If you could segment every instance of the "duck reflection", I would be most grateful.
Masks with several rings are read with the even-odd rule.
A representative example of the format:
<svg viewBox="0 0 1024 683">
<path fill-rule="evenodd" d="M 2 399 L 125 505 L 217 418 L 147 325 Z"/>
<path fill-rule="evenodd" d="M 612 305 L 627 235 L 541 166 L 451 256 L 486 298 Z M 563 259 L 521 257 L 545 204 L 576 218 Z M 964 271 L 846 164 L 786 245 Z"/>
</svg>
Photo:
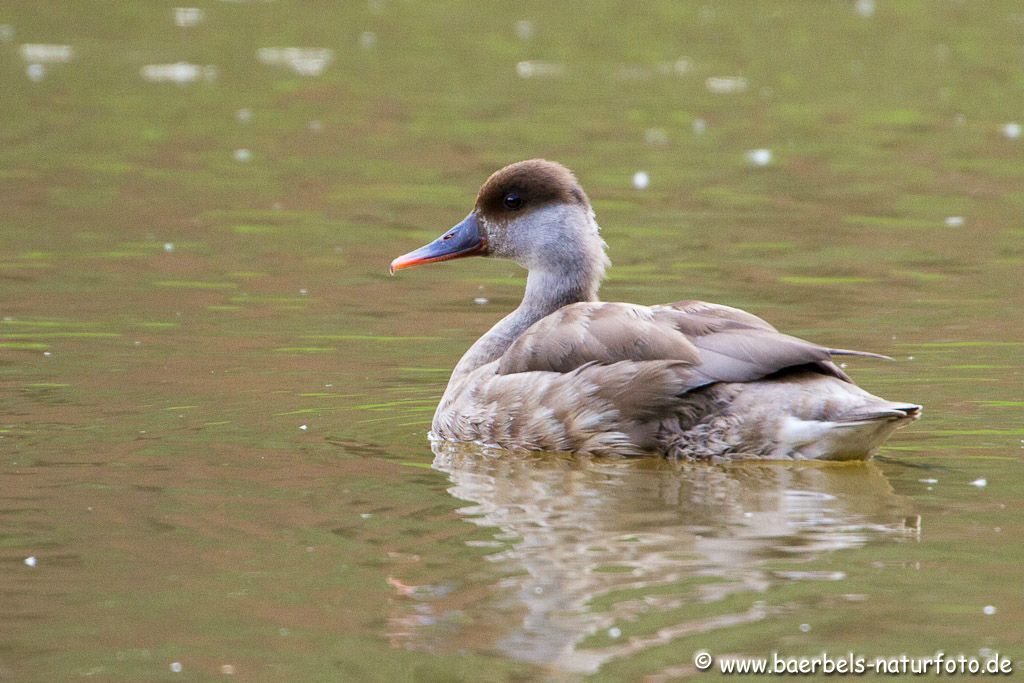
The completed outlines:
<svg viewBox="0 0 1024 683">
<path fill-rule="evenodd" d="M 670 462 L 659 459 L 609 459 L 489 450 L 437 442 L 433 467 L 449 475 L 452 495 L 471 504 L 459 510 L 471 524 L 496 529 L 486 600 L 473 599 L 458 621 L 482 626 L 462 639 L 449 628 L 437 633 L 438 617 L 424 602 L 399 601 L 391 619 L 393 642 L 409 647 L 459 647 L 458 640 L 471 648 L 498 649 L 511 657 L 567 671 L 592 672 L 608 661 L 687 635 L 768 618 L 768 610 L 753 598 L 744 611 L 707 617 L 706 609 L 650 635 L 625 637 L 616 626 L 656 612 L 678 615 L 682 607 L 719 601 L 738 592 L 763 592 L 783 580 L 842 580 L 842 572 L 772 571 L 765 566 L 773 558 L 808 560 L 823 552 L 856 547 L 882 535 L 913 537 L 919 533 L 919 518 L 912 515 L 909 501 L 895 494 L 881 470 L 871 462 L 842 464 L 738 462 L 724 466 Z M 480 584 L 451 587 L 480 595 Z M 492 642 L 480 643 L 485 631 Z"/>
</svg>

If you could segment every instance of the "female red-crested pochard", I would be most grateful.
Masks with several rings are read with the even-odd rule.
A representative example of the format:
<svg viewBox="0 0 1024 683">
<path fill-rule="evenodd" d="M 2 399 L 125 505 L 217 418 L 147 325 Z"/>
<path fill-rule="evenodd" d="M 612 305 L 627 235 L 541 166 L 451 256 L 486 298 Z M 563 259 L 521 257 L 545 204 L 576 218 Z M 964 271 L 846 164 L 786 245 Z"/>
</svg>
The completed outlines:
<svg viewBox="0 0 1024 683">
<path fill-rule="evenodd" d="M 492 175 L 481 188 L 471 214 L 430 244 L 394 259 L 390 272 L 416 265 L 476 255 L 509 258 L 529 270 L 522 304 L 474 343 L 457 364 L 433 418 L 432 438 L 473 442 L 513 449 L 569 451 L 597 454 L 660 453 L 667 456 L 699 459 L 755 457 L 843 460 L 867 458 L 897 428 L 919 417 L 921 406 L 884 400 L 859 388 L 830 358 L 835 355 L 876 356 L 868 353 L 828 348 L 780 333 L 764 320 L 736 308 L 692 300 L 653 306 L 598 301 L 598 287 L 610 263 L 588 198 L 569 169 L 548 160 L 529 160 L 507 166 Z"/>
</svg>

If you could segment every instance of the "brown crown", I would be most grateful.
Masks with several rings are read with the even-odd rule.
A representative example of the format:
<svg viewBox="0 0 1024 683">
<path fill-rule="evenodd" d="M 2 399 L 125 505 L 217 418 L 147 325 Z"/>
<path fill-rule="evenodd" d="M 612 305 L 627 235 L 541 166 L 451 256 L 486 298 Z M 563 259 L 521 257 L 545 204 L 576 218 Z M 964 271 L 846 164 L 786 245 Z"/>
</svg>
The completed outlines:
<svg viewBox="0 0 1024 683">
<path fill-rule="evenodd" d="M 572 203 L 588 206 L 589 200 L 571 171 L 560 164 L 542 159 L 533 159 L 512 164 L 503 168 L 491 175 L 481 188 L 476 203 L 479 212 L 494 220 L 505 220 L 513 213 L 505 204 L 505 197 L 511 193 L 517 194 L 523 201 L 522 210 L 530 210 L 540 206 L 557 203 Z"/>
</svg>

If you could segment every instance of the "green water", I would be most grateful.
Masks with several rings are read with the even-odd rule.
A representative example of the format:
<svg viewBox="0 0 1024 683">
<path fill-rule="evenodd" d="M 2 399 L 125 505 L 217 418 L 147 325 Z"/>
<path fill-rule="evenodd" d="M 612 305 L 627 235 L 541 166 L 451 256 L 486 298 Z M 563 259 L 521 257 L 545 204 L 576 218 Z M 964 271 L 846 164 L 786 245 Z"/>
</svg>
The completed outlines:
<svg viewBox="0 0 1024 683">
<path fill-rule="evenodd" d="M 202 2 L 197 24 L 177 27 L 172 3 L 0 3 L 0 679 L 9 680 L 433 680 L 670 680 L 695 676 L 692 653 L 909 655 L 1001 652 L 1024 666 L 1022 563 L 1024 456 L 1024 142 L 1004 126 L 1024 120 L 1024 12 L 1018 2 L 865 2 L 751 3 L 553 3 Z M 603 297 L 649 304 L 695 297 L 746 308 L 788 331 L 826 344 L 891 354 L 893 363 L 858 358 L 847 370 L 875 394 L 925 404 L 925 418 L 895 436 L 876 461 L 856 465 L 738 464 L 722 467 L 432 450 L 424 435 L 447 373 L 467 346 L 518 302 L 524 274 L 512 264 L 480 259 L 386 275 L 390 259 L 432 238 L 467 214 L 480 181 L 503 164 L 537 155 L 574 168 L 593 200 L 614 264 Z M 290 67 L 268 47 L 330 48 Z M 184 83 L 146 80 L 169 72 L 197 79 Z M 771 149 L 770 164 L 756 167 L 746 155 Z M 42 56 L 23 44 L 70 45 Z M 647 190 L 631 184 L 640 169 L 650 175 Z"/>
</svg>

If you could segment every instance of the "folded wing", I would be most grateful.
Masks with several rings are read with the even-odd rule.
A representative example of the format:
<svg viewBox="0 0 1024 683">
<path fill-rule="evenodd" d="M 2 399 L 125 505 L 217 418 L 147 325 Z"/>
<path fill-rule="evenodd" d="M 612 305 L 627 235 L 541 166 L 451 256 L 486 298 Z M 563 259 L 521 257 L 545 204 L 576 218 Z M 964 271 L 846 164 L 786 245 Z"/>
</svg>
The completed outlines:
<svg viewBox="0 0 1024 683">
<path fill-rule="evenodd" d="M 696 301 L 683 301 L 671 304 L 649 307 L 623 303 L 584 302 L 567 306 L 537 322 L 515 341 L 498 362 L 498 375 L 507 375 L 535 371 L 568 373 L 591 364 L 608 365 L 629 362 L 669 361 L 683 382 L 682 393 L 716 382 L 749 382 L 792 368 L 807 368 L 848 381 L 849 377 L 831 361 L 832 355 L 876 355 L 825 347 L 781 333 L 762 319 L 739 309 Z"/>
</svg>

